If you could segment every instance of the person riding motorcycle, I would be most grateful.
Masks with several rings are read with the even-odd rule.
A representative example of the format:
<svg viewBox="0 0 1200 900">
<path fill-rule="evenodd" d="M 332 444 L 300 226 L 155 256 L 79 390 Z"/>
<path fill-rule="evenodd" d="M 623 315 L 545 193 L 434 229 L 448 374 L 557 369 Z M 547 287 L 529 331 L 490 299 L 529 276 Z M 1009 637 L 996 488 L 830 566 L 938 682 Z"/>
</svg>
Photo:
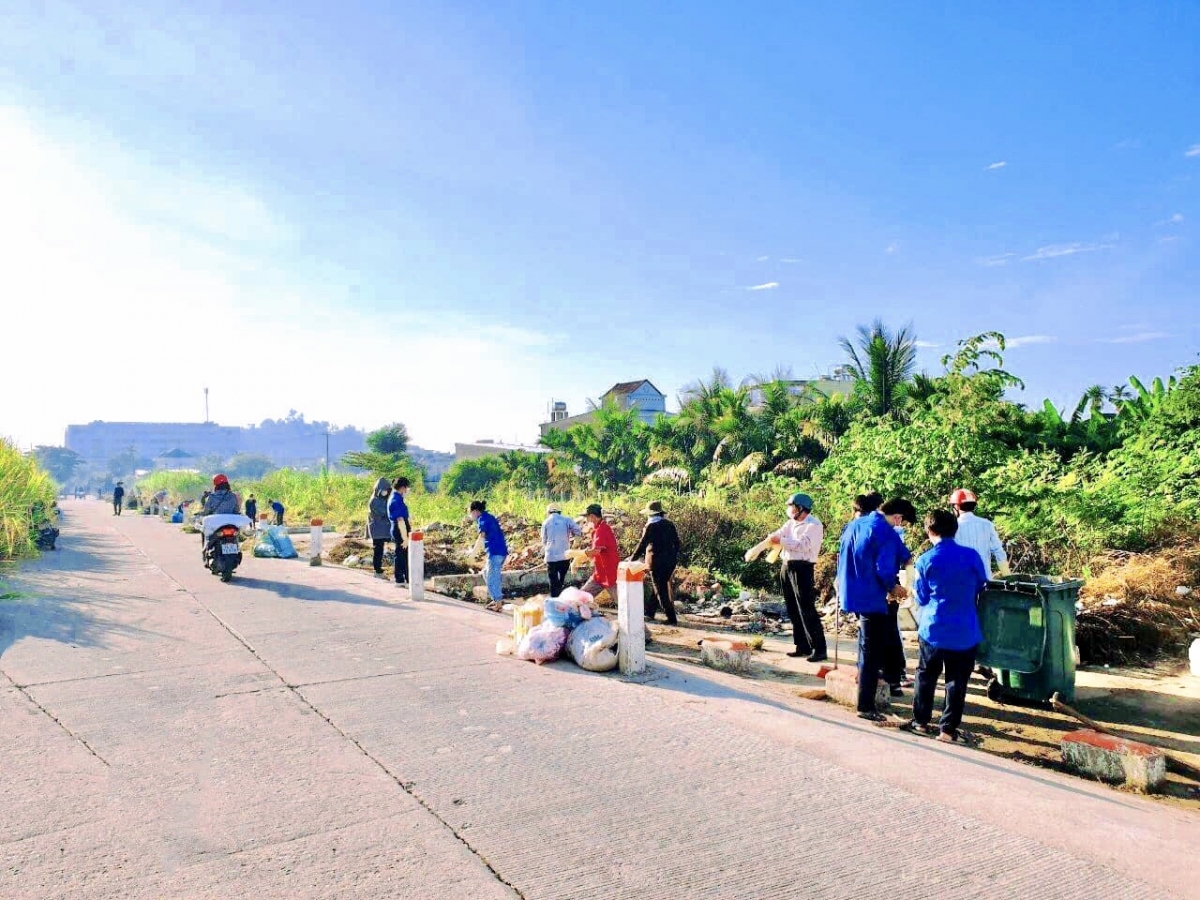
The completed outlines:
<svg viewBox="0 0 1200 900">
<path fill-rule="evenodd" d="M 241 515 L 241 502 L 237 495 L 233 493 L 227 476 L 223 474 L 217 474 L 213 479 L 213 490 L 204 501 L 203 507 L 199 515 L 201 519 L 206 516 L 223 514 L 236 515 Z M 203 543 L 206 550 L 212 544 L 216 534 L 215 530 Z"/>
</svg>

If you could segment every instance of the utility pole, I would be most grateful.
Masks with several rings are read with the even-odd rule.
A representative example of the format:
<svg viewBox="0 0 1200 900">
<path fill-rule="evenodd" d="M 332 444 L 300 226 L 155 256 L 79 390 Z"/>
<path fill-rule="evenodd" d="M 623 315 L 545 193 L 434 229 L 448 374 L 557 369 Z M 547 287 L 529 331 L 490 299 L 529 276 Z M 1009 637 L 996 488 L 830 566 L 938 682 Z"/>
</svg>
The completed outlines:
<svg viewBox="0 0 1200 900">
<path fill-rule="evenodd" d="M 326 474 L 329 470 L 329 457 L 330 453 L 329 448 L 329 442 L 330 434 L 327 429 L 324 433 L 326 446 L 325 451 L 325 468 Z"/>
<path fill-rule="evenodd" d="M 206 386 L 204 389 L 205 403 L 205 424 L 209 424 L 209 405 L 208 398 L 209 394 L 209 390 Z"/>
</svg>

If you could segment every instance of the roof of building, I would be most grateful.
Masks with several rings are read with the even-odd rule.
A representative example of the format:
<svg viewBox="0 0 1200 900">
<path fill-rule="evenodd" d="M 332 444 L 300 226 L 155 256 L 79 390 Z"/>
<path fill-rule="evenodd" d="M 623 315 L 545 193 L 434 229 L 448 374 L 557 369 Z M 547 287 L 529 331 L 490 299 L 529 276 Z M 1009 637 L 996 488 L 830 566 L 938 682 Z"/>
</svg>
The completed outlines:
<svg viewBox="0 0 1200 900">
<path fill-rule="evenodd" d="M 628 395 L 633 393 L 643 385 L 649 384 L 652 389 L 661 396 L 665 396 L 653 383 L 646 379 L 636 381 L 617 383 L 602 396 L 619 395 Z"/>
</svg>

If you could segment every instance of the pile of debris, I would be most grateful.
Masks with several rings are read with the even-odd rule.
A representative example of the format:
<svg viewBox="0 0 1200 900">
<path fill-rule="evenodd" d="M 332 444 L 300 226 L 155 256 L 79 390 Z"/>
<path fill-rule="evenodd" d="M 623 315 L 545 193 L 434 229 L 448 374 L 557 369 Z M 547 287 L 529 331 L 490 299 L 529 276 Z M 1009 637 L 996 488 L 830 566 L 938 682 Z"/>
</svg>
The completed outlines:
<svg viewBox="0 0 1200 900">
<path fill-rule="evenodd" d="M 1077 606 L 1077 641 L 1083 661 L 1093 663 L 1120 663 L 1145 662 L 1163 653 L 1182 655 L 1191 636 L 1200 631 L 1200 544 L 1193 541 L 1162 548 L 1152 553 L 1111 552 L 1093 560 L 1091 566 L 1095 574 L 1083 586 Z"/>
</svg>

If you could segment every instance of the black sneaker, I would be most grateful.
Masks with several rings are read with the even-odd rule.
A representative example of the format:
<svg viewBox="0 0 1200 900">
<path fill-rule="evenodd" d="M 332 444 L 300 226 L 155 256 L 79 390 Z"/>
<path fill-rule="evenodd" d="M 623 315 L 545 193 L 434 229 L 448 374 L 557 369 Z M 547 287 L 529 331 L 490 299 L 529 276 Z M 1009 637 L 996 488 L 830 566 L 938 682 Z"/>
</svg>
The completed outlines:
<svg viewBox="0 0 1200 900">
<path fill-rule="evenodd" d="M 877 723 L 887 721 L 887 717 L 877 712 L 872 711 L 870 712 L 858 712 L 857 716 L 862 719 Z"/>
<path fill-rule="evenodd" d="M 827 661 L 828 659 L 826 652 L 818 651 L 814 651 L 805 658 L 812 663 L 817 663 Z"/>
<path fill-rule="evenodd" d="M 812 652 L 808 650 L 804 650 L 797 648 L 793 651 L 791 651 L 786 654 L 789 657 L 795 658 L 806 657 Z"/>
<path fill-rule="evenodd" d="M 896 698 L 905 696 L 902 689 L 899 685 L 890 685 L 890 696 Z"/>
</svg>

